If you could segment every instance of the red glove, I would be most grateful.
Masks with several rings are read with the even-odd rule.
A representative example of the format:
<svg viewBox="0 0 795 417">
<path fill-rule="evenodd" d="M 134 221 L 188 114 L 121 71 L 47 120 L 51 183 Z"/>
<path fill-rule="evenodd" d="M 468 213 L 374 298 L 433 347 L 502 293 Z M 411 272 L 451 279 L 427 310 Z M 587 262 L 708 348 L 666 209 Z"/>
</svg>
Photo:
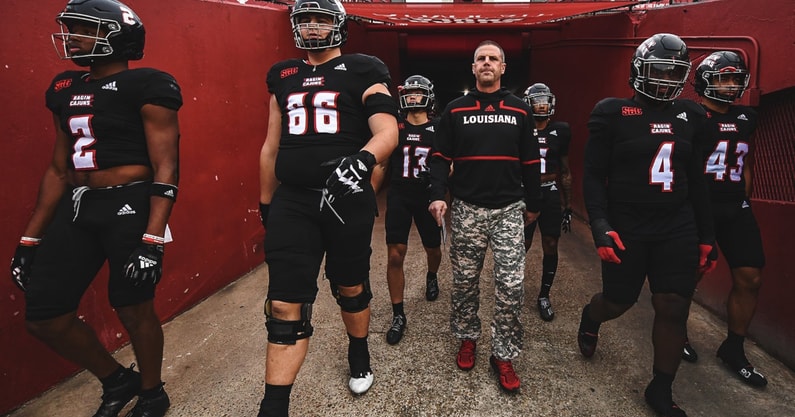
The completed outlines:
<svg viewBox="0 0 795 417">
<path fill-rule="evenodd" d="M 715 245 L 705 244 L 699 244 L 699 249 L 700 253 L 699 262 L 698 272 L 701 274 L 707 274 L 711 272 L 716 268 L 717 262 L 717 249 Z"/>
<path fill-rule="evenodd" d="M 603 261 L 608 262 L 619 264 L 622 262 L 615 252 L 614 248 L 612 246 L 601 246 L 597 247 L 597 251 L 600 257 Z M 606 232 L 606 236 L 610 237 L 615 245 L 620 250 L 625 250 L 625 247 L 622 242 L 617 232 L 610 230 L 612 231 Z"/>
</svg>

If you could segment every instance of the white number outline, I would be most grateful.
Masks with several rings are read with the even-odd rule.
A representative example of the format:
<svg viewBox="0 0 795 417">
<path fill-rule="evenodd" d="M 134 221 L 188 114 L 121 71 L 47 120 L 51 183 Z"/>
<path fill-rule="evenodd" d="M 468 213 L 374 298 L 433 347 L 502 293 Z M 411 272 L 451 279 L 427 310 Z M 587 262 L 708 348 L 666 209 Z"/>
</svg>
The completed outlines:
<svg viewBox="0 0 795 417">
<path fill-rule="evenodd" d="M 649 169 L 649 184 L 661 184 L 661 192 L 673 192 L 674 176 L 674 171 L 672 167 L 672 163 L 671 158 L 673 154 L 675 142 L 662 142 L 658 148 L 653 161 Z"/>
<path fill-rule="evenodd" d="M 93 115 L 81 115 L 79 116 L 74 116 L 69 119 L 69 126 L 75 141 L 73 145 L 74 152 L 72 155 L 72 161 L 76 170 L 94 170 L 99 169 L 96 160 L 96 150 L 88 149 L 96 143 L 96 139 L 94 136 L 92 126 L 91 126 Z"/>
<path fill-rule="evenodd" d="M 313 109 L 313 124 L 315 133 L 337 134 L 340 130 L 340 124 L 338 106 L 338 102 L 339 92 L 325 91 L 318 91 L 312 95 L 311 101 Z M 308 125 L 309 114 L 305 102 L 309 92 L 291 93 L 287 98 L 286 111 L 288 132 L 292 135 L 304 135 L 309 132 Z"/>
</svg>

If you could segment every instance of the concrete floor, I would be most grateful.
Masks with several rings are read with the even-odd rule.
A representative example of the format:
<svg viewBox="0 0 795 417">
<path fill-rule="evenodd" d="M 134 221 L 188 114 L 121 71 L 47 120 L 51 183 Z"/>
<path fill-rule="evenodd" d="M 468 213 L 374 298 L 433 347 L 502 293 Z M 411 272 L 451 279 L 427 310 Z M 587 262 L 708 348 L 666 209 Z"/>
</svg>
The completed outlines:
<svg viewBox="0 0 795 417">
<path fill-rule="evenodd" d="M 376 382 L 368 393 L 357 397 L 348 392 L 347 341 L 337 306 L 322 281 L 313 319 L 315 330 L 308 355 L 292 391 L 291 416 L 403 416 L 654 416 L 643 400 L 643 391 L 651 376 L 651 350 L 650 331 L 653 314 L 647 289 L 636 306 L 620 318 L 602 326 L 597 354 L 590 360 L 584 360 L 577 351 L 576 334 L 581 307 L 601 288 L 598 260 L 586 224 L 577 221 L 573 232 L 560 240 L 560 265 L 551 296 L 557 315 L 551 323 L 540 320 L 534 303 L 539 284 L 541 255 L 538 235 L 528 257 L 526 293 L 530 305 L 524 309 L 525 339 L 523 352 L 513 364 L 523 383 L 519 395 L 502 393 L 488 365 L 488 330 L 480 341 L 476 366 L 470 373 L 458 370 L 453 359 L 458 347 L 449 330 L 450 263 L 446 252 L 440 270 L 441 295 L 435 303 L 424 300 L 425 257 L 416 232 L 412 230 L 405 269 L 407 278 L 405 304 L 409 327 L 400 345 L 390 346 L 384 340 L 392 317 L 385 277 L 386 252 L 382 214 L 375 227 L 371 263 L 373 293 L 370 349 Z M 163 376 L 172 404 L 168 417 L 255 417 L 264 386 L 265 334 L 262 307 L 267 281 L 267 268 L 261 266 L 164 326 L 166 340 Z M 725 335 L 725 324 L 699 305 L 693 305 L 689 326 L 690 339 L 702 357 L 697 364 L 682 363 L 674 388 L 675 401 L 692 417 L 795 416 L 795 373 L 751 342 L 746 342 L 747 357 L 769 378 L 769 386 L 761 390 L 748 387 L 735 378 L 713 355 Z M 99 402 L 101 386 L 90 374 L 82 372 L 11 413 L 10 417 L 79 417 L 92 415 Z M 487 258 L 483 273 L 480 316 L 487 330 L 494 303 L 491 259 Z M 129 345 L 115 354 L 123 365 L 135 361 Z"/>
</svg>

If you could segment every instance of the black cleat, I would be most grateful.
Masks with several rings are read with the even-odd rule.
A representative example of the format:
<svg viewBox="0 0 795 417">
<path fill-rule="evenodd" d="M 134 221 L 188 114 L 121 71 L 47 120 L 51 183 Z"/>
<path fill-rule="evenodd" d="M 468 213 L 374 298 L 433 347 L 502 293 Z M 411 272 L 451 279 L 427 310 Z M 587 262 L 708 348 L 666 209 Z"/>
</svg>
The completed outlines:
<svg viewBox="0 0 795 417">
<path fill-rule="evenodd" d="M 682 359 L 686 361 L 691 363 L 695 363 L 698 359 L 698 355 L 690 343 L 689 339 L 685 339 L 685 343 L 683 348 Z"/>
<path fill-rule="evenodd" d="M 664 392 L 654 391 L 653 392 L 651 382 L 647 387 L 644 394 L 645 400 L 648 405 L 661 417 L 687 417 L 687 414 L 672 400 L 670 392 L 666 393 Z"/>
<path fill-rule="evenodd" d="M 425 294 L 426 300 L 430 301 L 434 301 L 438 298 L 439 294 L 438 279 L 434 274 L 433 276 L 429 273 L 426 277 L 426 290 Z"/>
<path fill-rule="evenodd" d="M 595 353 L 596 348 L 598 339 L 598 334 L 588 333 L 590 332 L 578 331 L 578 343 L 579 349 L 582 355 L 586 358 L 591 358 Z"/>
<path fill-rule="evenodd" d="M 111 387 L 103 387 L 102 402 L 98 409 L 92 417 L 117 417 L 119 412 L 134 398 L 138 395 L 141 390 L 141 377 L 139 373 L 133 370 L 136 364 L 132 364 L 129 368 L 125 368 L 117 384 Z"/>
<path fill-rule="evenodd" d="M 157 396 L 150 398 L 144 398 L 139 396 L 139 399 L 134 407 L 126 417 L 163 417 L 166 413 L 170 406 L 170 400 L 167 394 L 163 388 L 164 383 L 161 383 L 159 387 L 159 392 Z"/>
<path fill-rule="evenodd" d="M 543 298 L 538 298 L 537 303 L 540 316 L 544 321 L 553 321 L 555 313 L 552 308 L 550 300 L 547 296 Z"/>
<path fill-rule="evenodd" d="M 768 380 L 752 366 L 742 351 L 738 352 L 731 350 L 728 344 L 724 341 L 719 348 L 716 355 L 720 359 L 744 382 L 754 387 L 760 388 L 764 387 L 768 384 Z"/>
<path fill-rule="evenodd" d="M 400 315 L 393 316 L 392 324 L 390 328 L 386 334 L 386 340 L 388 344 L 393 345 L 399 343 L 402 338 L 405 331 L 407 322 L 405 316 Z"/>
</svg>

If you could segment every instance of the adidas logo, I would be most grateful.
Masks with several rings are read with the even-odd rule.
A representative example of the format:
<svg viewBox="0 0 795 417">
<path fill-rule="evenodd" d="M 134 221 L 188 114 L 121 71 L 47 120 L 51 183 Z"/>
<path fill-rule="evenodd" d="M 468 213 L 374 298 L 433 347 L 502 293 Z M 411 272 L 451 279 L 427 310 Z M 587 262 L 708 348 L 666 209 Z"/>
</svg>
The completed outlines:
<svg viewBox="0 0 795 417">
<path fill-rule="evenodd" d="M 555 130 L 551 131 L 549 134 L 551 135 L 558 136 L 557 131 Z"/>
<path fill-rule="evenodd" d="M 129 204 L 125 204 L 117 213 L 117 216 L 129 215 L 136 214 L 136 212 Z"/>
<path fill-rule="evenodd" d="M 494 112 L 495 110 L 494 108 L 490 103 L 485 109 L 486 112 Z"/>
<path fill-rule="evenodd" d="M 102 86 L 101 89 L 107 90 L 118 91 L 116 85 L 116 81 L 112 81 Z"/>
<path fill-rule="evenodd" d="M 749 204 L 745 199 L 742 203 L 741 208 L 746 209 L 744 208 L 749 208 L 750 206 Z"/>
<path fill-rule="evenodd" d="M 347 69 L 344 63 L 342 63 L 333 68 L 336 70 L 345 71 L 347 71 Z"/>
<path fill-rule="evenodd" d="M 174 191 L 173 189 L 170 189 L 166 191 L 162 194 L 166 197 L 175 198 Z"/>
<path fill-rule="evenodd" d="M 682 112 L 676 116 L 676 118 L 681 119 L 687 122 L 688 120 L 686 112 Z"/>
<path fill-rule="evenodd" d="M 431 132 L 435 132 L 435 130 L 434 126 L 430 126 L 426 128 L 426 130 Z"/>
<path fill-rule="evenodd" d="M 746 121 L 748 120 L 747 116 L 743 113 L 744 114 L 740 114 L 737 118 L 739 120 L 746 120 Z"/>
<path fill-rule="evenodd" d="M 141 269 L 145 269 L 153 267 L 157 265 L 157 262 L 144 256 L 139 256 L 138 258 L 140 267 Z"/>
</svg>

